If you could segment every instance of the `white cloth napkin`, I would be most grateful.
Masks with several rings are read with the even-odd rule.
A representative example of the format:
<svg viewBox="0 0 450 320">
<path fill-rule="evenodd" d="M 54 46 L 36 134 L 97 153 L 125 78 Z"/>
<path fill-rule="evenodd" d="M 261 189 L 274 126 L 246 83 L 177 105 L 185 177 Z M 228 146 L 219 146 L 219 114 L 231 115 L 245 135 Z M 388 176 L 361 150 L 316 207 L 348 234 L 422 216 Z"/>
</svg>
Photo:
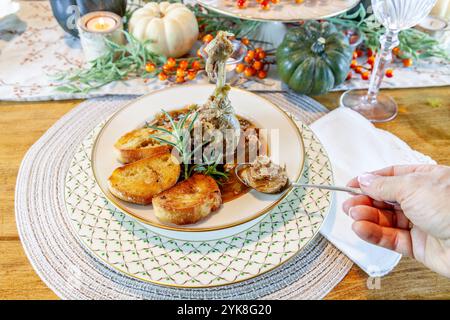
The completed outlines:
<svg viewBox="0 0 450 320">
<path fill-rule="evenodd" d="M 312 124 L 311 127 L 323 144 L 330 158 L 333 168 L 336 185 L 344 185 L 352 178 L 362 173 L 382 168 L 390 165 L 428 163 L 435 163 L 432 159 L 412 149 L 404 142 L 388 132 L 378 129 L 358 113 L 346 108 L 341 107 L 329 113 Z M 370 276 L 377 277 L 387 274 L 396 266 L 400 259 L 401 255 L 389 250 L 372 245 L 360 239 L 351 229 L 352 219 L 345 214 L 342 209 L 342 203 L 350 196 L 343 192 L 337 192 L 335 206 L 330 212 L 321 229 L 322 234 Z"/>
</svg>

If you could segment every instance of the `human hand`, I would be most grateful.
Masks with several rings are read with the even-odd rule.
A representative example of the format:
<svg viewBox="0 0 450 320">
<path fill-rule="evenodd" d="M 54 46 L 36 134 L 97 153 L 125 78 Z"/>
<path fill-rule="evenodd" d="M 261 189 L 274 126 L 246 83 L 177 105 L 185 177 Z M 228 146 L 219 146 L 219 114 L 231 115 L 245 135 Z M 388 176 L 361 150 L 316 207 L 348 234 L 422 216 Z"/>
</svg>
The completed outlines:
<svg viewBox="0 0 450 320">
<path fill-rule="evenodd" d="M 345 201 L 342 209 L 355 221 L 352 226 L 353 231 L 361 238 L 366 241 L 415 258 L 429 268 L 445 276 L 450 277 L 450 167 L 434 165 L 414 165 L 410 166 L 394 166 L 370 173 L 365 174 L 353 179 L 347 185 L 351 187 L 358 187 L 369 196 L 355 196 Z M 383 201 L 396 202 L 400 205 L 393 206 Z"/>
</svg>

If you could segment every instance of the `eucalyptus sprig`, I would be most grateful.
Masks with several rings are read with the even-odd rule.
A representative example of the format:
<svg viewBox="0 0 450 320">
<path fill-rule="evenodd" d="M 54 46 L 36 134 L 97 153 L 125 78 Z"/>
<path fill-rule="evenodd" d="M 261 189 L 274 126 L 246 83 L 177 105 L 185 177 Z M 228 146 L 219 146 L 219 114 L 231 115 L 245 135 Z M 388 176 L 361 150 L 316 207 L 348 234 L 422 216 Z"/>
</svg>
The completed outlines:
<svg viewBox="0 0 450 320">
<path fill-rule="evenodd" d="M 402 54 L 402 58 L 413 58 L 420 59 L 430 57 L 437 57 L 449 60 L 450 57 L 446 50 L 441 47 L 439 42 L 427 34 L 416 29 L 411 28 L 411 29 L 404 30 L 399 33 L 399 47 Z M 377 50 L 380 46 L 380 38 L 385 32 L 384 26 L 377 21 L 374 15 L 368 13 L 362 4 L 352 15 L 346 13 L 336 17 L 327 19 L 332 23 L 359 30 L 362 34 L 364 38 L 364 42 L 367 47 L 373 50 Z"/>
<path fill-rule="evenodd" d="M 55 80 L 63 83 L 56 89 L 60 91 L 70 93 L 87 93 L 93 90 L 115 81 L 126 79 L 130 77 L 152 77 L 156 76 L 156 72 L 148 73 L 145 67 L 148 62 L 154 63 L 157 67 L 165 64 L 166 58 L 152 52 L 147 49 L 148 41 L 141 42 L 124 30 L 124 35 L 127 42 L 125 45 L 120 45 L 106 39 L 107 53 L 100 57 L 94 60 L 84 69 L 60 73 L 54 76 Z"/>
</svg>

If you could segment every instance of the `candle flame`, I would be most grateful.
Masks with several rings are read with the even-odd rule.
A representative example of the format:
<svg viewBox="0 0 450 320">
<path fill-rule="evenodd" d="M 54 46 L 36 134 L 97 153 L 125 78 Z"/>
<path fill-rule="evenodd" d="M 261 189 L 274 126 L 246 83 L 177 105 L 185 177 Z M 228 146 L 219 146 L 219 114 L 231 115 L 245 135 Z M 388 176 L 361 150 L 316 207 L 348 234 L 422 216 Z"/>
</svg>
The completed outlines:
<svg viewBox="0 0 450 320">
<path fill-rule="evenodd" d="M 103 17 L 100 17 L 96 25 L 95 24 L 96 29 L 101 30 L 107 29 L 109 26 L 105 21 Z"/>
</svg>

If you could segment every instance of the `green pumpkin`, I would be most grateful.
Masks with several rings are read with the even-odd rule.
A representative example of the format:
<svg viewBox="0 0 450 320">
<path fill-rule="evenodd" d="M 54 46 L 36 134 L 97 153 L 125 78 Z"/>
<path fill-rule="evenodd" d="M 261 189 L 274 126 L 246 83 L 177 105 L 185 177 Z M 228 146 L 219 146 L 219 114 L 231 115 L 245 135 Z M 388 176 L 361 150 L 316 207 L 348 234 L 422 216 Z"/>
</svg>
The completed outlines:
<svg viewBox="0 0 450 320">
<path fill-rule="evenodd" d="M 290 29 L 277 50 L 277 66 L 280 77 L 290 88 L 297 92 L 309 95 L 319 95 L 327 92 L 344 81 L 348 75 L 353 51 L 344 35 L 336 29 L 334 25 L 328 22 L 309 21 L 299 27 Z"/>
</svg>

